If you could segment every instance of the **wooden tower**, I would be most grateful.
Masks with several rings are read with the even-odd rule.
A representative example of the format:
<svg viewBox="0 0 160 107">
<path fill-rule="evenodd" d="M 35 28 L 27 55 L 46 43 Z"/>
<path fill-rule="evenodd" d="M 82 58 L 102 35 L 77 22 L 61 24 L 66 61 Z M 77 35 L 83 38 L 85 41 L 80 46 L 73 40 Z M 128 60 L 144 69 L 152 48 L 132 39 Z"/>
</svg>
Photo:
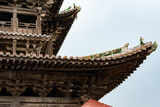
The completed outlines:
<svg viewBox="0 0 160 107">
<path fill-rule="evenodd" d="M 147 56 L 157 48 L 157 43 L 152 44 L 152 42 L 144 43 L 128 50 L 128 44 L 120 48 L 114 50 L 108 51 L 101 53 L 92 55 L 80 57 L 66 57 L 56 56 L 67 34 L 71 27 L 73 22 L 81 8 L 78 6 L 72 6 L 61 12 L 59 10 L 64 0 L 0 0 L 0 70 L 0 107 L 79 107 L 90 99 L 98 100 L 106 94 L 115 88 L 127 78 L 143 61 Z"/>
</svg>

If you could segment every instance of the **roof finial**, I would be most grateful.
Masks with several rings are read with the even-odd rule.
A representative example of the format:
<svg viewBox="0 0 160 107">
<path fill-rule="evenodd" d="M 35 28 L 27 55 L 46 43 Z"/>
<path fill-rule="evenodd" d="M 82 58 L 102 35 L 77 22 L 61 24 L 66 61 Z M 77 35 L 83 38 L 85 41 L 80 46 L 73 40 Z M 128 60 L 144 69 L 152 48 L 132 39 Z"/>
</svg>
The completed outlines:
<svg viewBox="0 0 160 107">
<path fill-rule="evenodd" d="M 75 3 L 74 2 L 73 5 L 75 9 L 76 7 Z"/>
<path fill-rule="evenodd" d="M 143 40 L 144 40 L 141 36 L 140 39 L 140 43 L 141 45 L 144 44 Z"/>
<path fill-rule="evenodd" d="M 71 6 L 70 6 L 64 11 L 69 11 L 71 8 Z"/>
<path fill-rule="evenodd" d="M 152 49 L 155 50 L 156 50 L 157 46 L 158 46 L 156 42 L 156 40 L 153 44 L 153 45 Z"/>
<path fill-rule="evenodd" d="M 127 43 L 123 46 L 127 48 L 128 48 L 129 44 L 130 43 Z"/>
</svg>

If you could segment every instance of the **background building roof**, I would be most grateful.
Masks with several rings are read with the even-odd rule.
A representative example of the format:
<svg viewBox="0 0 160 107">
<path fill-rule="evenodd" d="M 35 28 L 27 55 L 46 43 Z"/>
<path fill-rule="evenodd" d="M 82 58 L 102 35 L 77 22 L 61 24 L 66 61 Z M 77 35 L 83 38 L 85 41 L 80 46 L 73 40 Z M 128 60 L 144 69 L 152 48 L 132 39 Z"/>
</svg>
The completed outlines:
<svg viewBox="0 0 160 107">
<path fill-rule="evenodd" d="M 89 100 L 89 101 L 85 103 L 82 107 L 113 107 L 99 102 L 92 99 Z"/>
</svg>

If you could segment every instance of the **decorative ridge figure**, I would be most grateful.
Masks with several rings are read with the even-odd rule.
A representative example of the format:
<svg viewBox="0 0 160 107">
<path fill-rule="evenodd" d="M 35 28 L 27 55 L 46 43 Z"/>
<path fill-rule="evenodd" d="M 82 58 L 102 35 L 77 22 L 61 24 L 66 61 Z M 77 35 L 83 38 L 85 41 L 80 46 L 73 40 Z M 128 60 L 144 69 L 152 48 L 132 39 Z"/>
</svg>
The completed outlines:
<svg viewBox="0 0 160 107">
<path fill-rule="evenodd" d="M 128 48 L 129 44 L 130 43 L 127 43 L 123 46 L 127 48 Z"/>
<path fill-rule="evenodd" d="M 153 45 L 152 49 L 155 50 L 158 46 L 156 42 L 156 40 Z"/>
<path fill-rule="evenodd" d="M 141 45 L 144 44 L 143 40 L 144 40 L 141 36 L 140 39 L 140 43 Z"/>
<path fill-rule="evenodd" d="M 74 8 L 78 7 L 74 4 L 76 3 L 73 3 Z"/>
<path fill-rule="evenodd" d="M 69 11 L 70 10 L 72 6 L 70 6 L 64 11 Z"/>
</svg>

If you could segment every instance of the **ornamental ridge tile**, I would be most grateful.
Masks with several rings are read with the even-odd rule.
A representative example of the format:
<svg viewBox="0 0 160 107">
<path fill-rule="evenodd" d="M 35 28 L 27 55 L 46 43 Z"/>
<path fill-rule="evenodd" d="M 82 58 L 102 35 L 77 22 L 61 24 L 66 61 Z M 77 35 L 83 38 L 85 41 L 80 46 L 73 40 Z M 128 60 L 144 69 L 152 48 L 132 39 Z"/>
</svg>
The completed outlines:
<svg viewBox="0 0 160 107">
<path fill-rule="evenodd" d="M 72 12 L 75 11 L 80 11 L 81 9 L 81 7 L 79 6 L 77 6 L 72 9 L 68 10 L 64 10 L 59 13 L 58 14 L 58 18 L 59 16 L 60 15 L 67 15 L 67 14 Z"/>
<path fill-rule="evenodd" d="M 48 59 L 50 60 L 55 59 L 60 60 L 64 59 L 68 61 L 78 61 L 76 60 L 81 61 L 92 62 L 94 61 L 99 62 L 104 61 L 102 62 L 107 61 L 109 61 L 113 59 L 113 60 L 120 59 L 125 57 L 132 56 L 138 53 L 140 53 L 144 50 L 150 49 L 149 50 L 148 52 L 150 53 L 156 50 L 154 49 L 156 48 L 152 48 L 153 46 L 154 45 L 150 42 L 146 43 L 144 43 L 144 45 L 137 46 L 133 48 L 131 48 L 122 53 L 115 54 L 107 56 L 102 56 L 102 57 L 100 56 L 95 58 L 95 57 L 92 58 L 88 57 L 90 58 L 80 57 L 75 57 L 71 56 L 71 57 L 64 56 L 63 59 L 61 55 L 60 57 L 60 55 L 56 57 L 57 56 L 51 55 L 53 56 L 50 56 L 47 54 L 43 56 L 42 54 L 38 55 L 34 54 L 22 54 L 24 53 L 16 54 L 17 53 L 12 54 L 9 52 L 3 53 L 5 52 L 0 52 L 0 57 L 7 56 L 8 58 L 10 57 L 29 58 L 33 59 L 37 58 L 35 59 L 40 59 L 42 58 L 43 60 Z"/>
</svg>

